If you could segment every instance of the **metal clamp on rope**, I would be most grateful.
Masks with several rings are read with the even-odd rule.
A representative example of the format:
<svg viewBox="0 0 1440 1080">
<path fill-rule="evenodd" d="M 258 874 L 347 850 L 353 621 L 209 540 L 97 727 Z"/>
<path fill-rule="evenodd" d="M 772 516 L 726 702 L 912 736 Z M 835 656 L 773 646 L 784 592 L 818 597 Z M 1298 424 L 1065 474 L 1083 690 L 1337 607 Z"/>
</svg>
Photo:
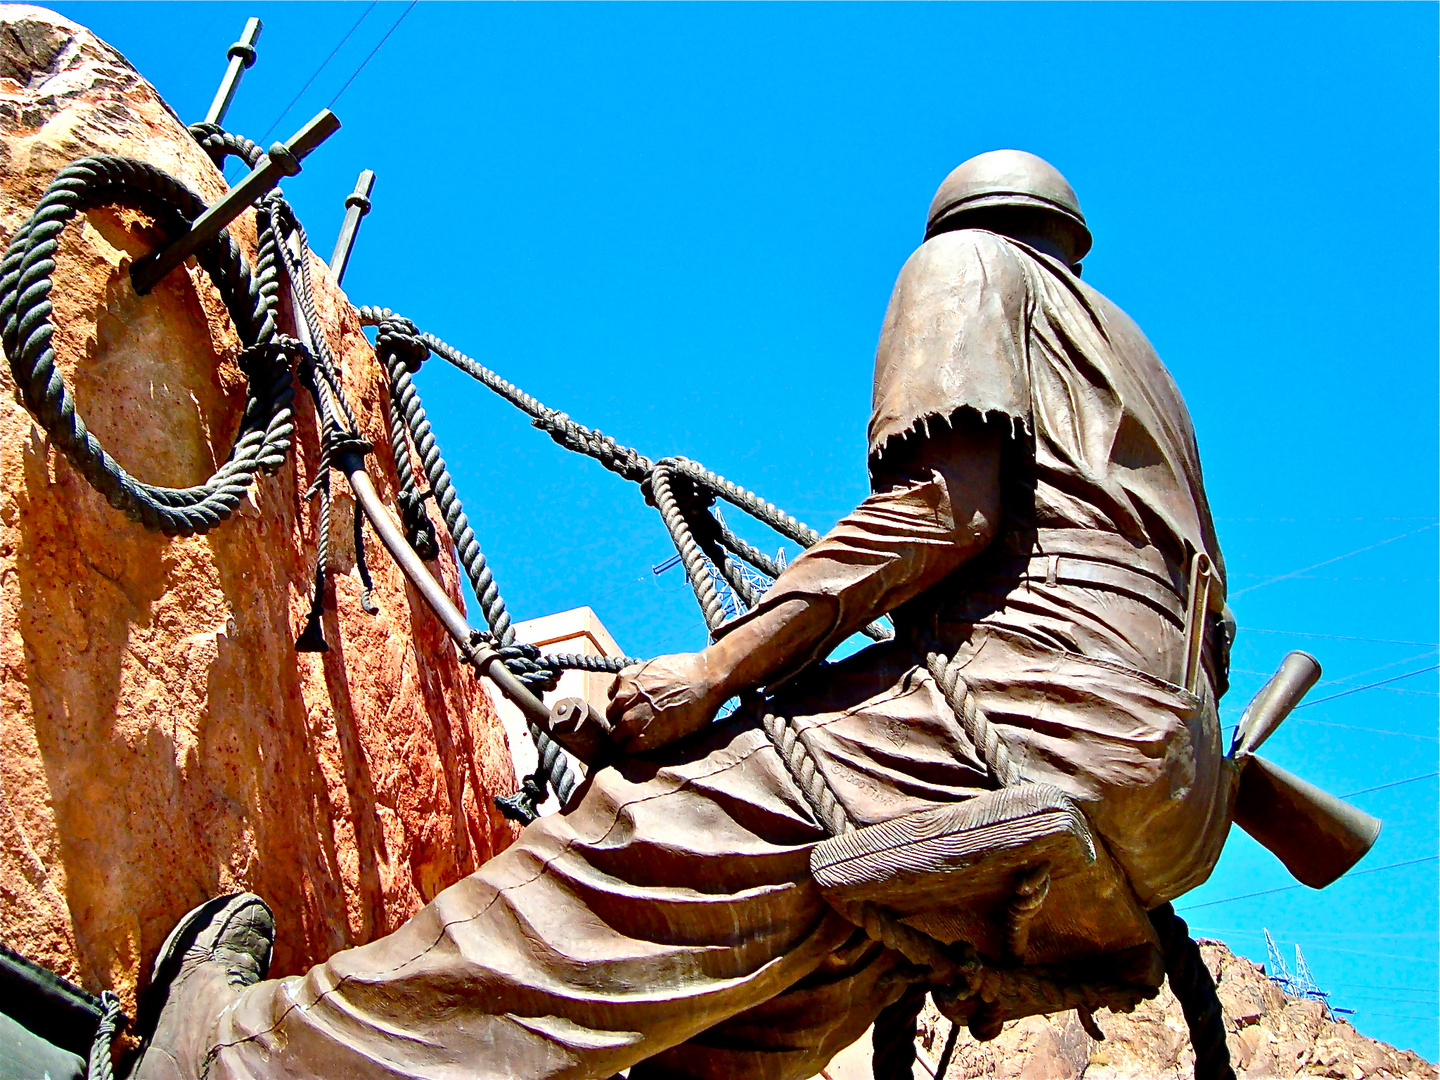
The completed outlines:
<svg viewBox="0 0 1440 1080">
<path fill-rule="evenodd" d="M 131 268 L 132 284 L 138 294 L 147 295 L 159 281 L 207 243 L 213 240 L 237 217 L 258 198 L 276 186 L 283 177 L 296 175 L 300 170 L 300 162 L 341 127 L 340 120 L 328 110 L 323 110 L 287 142 L 274 144 L 269 153 L 261 157 L 252 171 L 223 197 L 196 218 L 188 231 L 166 248 L 136 261 Z"/>
<path fill-rule="evenodd" d="M 343 456 L 349 458 L 353 467 L 357 465 L 363 468 L 363 458 L 374 451 L 373 443 L 353 433 L 343 433 L 331 436 L 329 448 L 333 459 L 339 464 Z M 343 472 L 345 466 L 340 466 Z"/>
</svg>

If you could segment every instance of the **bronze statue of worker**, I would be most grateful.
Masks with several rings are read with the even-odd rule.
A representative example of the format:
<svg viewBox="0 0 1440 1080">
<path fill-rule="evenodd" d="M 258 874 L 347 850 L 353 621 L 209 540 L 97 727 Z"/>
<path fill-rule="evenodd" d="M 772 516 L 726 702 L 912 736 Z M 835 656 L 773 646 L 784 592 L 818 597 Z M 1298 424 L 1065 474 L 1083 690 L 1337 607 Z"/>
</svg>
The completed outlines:
<svg viewBox="0 0 1440 1080">
<path fill-rule="evenodd" d="M 767 686 L 765 709 L 788 717 L 848 819 L 861 827 L 972 798 L 992 788 L 985 761 L 924 663 L 927 647 L 944 651 L 1026 780 L 1051 785 L 1077 801 L 1146 910 L 1203 882 L 1216 862 L 1231 818 L 1216 706 L 1225 676 L 1224 635 L 1207 619 L 1198 678 L 1185 690 L 1187 567 L 1207 555 L 1220 597 L 1224 580 L 1189 414 L 1170 376 L 1135 323 L 1079 277 L 1092 238 L 1070 184 L 1041 158 L 1005 149 L 970 159 L 944 181 L 931 207 L 923 242 L 901 269 L 880 334 L 868 444 L 873 494 L 788 568 L 754 608 L 721 628 L 704 652 L 658 658 L 618 678 L 610 711 L 623 757 L 591 774 L 565 810 L 531 824 L 512 847 L 442 893 L 391 936 L 335 955 L 303 976 L 262 982 L 273 925 L 261 900 L 246 893 L 196 909 L 161 955 L 158 1025 L 136 1075 L 154 1078 L 606 1078 L 810 1078 L 907 990 L 911 965 L 829 906 L 812 877 L 809 856 L 827 834 L 751 707 L 715 721 L 725 700 Z M 821 662 L 837 643 L 884 614 L 897 635 L 835 664 Z"/>
</svg>

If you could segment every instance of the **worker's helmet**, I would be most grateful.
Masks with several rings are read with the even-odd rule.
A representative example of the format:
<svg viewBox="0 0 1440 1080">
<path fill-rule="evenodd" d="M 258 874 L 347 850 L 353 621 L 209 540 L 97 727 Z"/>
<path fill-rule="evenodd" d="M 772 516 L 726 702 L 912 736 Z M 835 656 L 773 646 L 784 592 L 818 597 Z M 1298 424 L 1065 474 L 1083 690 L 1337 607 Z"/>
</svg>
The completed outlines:
<svg viewBox="0 0 1440 1080">
<path fill-rule="evenodd" d="M 1092 238 L 1074 190 L 1057 169 L 1036 155 L 1017 150 L 1003 149 L 981 154 L 966 161 L 947 176 L 932 201 L 927 222 L 926 238 L 964 225 L 957 219 L 976 211 L 1000 208 L 1020 208 L 1043 211 L 1059 219 L 1072 242 L 1072 261 L 1079 261 L 1091 248 Z"/>
</svg>

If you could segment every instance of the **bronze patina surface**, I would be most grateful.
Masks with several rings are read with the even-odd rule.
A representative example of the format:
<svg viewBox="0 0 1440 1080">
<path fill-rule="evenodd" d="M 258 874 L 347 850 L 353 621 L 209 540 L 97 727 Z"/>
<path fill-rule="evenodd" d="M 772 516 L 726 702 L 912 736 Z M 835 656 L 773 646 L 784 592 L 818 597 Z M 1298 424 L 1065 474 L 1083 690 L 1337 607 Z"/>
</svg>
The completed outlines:
<svg viewBox="0 0 1440 1080">
<path fill-rule="evenodd" d="M 811 852 L 830 835 L 765 732 L 766 714 L 784 714 L 855 829 L 887 824 L 993 792 L 992 769 L 926 665 L 927 651 L 943 651 L 1026 782 L 1046 785 L 1034 832 L 1057 873 L 1098 859 L 1116 903 L 1137 915 L 1191 889 L 1211 872 L 1229 827 L 1235 775 L 1224 759 L 1215 707 L 1225 677 L 1224 568 L 1207 507 L 1192 424 L 1176 386 L 1137 326 L 1077 273 L 1090 236 L 1072 189 L 1041 159 L 1007 150 L 966 163 L 941 188 L 924 242 L 901 270 L 881 332 L 868 443 L 873 494 L 789 567 L 755 608 L 725 626 L 704 652 L 658 658 L 619 679 L 609 717 L 624 758 L 589 777 L 566 811 L 531 824 L 514 846 L 447 890 L 392 936 L 340 953 L 302 977 L 217 990 L 213 980 L 171 992 L 167 1039 L 143 1060 L 141 1077 L 612 1077 L 810 1077 L 906 991 L 914 972 L 904 958 L 836 911 L 811 874 Z M 1020 953 L 1094 938 L 1083 917 L 1028 928 L 1022 902 L 990 951 Z M 1189 567 L 1203 554 L 1215 568 L 1203 615 L 1197 692 L 1184 690 Z M 831 666 L 820 662 L 840 640 L 889 613 L 898 635 Z M 763 685 L 772 696 L 715 722 L 725 700 Z M 942 850 L 937 864 L 964 889 L 963 870 Z M 1032 876 L 1029 896 L 1044 899 L 1044 876 Z M 968 837 L 994 823 L 965 821 Z"/>
</svg>

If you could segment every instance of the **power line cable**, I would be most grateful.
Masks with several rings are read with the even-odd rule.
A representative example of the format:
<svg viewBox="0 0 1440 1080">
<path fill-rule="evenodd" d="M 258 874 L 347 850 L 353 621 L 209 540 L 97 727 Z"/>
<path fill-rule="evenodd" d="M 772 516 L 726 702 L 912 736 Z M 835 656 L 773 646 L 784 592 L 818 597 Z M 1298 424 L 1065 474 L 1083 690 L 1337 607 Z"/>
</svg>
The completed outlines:
<svg viewBox="0 0 1440 1080">
<path fill-rule="evenodd" d="M 374 0 L 314 72 L 282 112 L 270 126 L 259 141 L 263 146 L 279 125 L 314 83 L 319 76 L 350 39 L 359 27 L 378 4 L 379 0 Z"/>
<path fill-rule="evenodd" d="M 1276 939 L 1303 939 L 1305 943 L 1311 940 L 1371 940 L 1376 938 L 1397 939 L 1407 938 L 1434 941 L 1436 937 L 1434 930 L 1411 932 L 1388 933 L 1383 931 L 1333 933 L 1308 929 L 1291 929 L 1267 927 L 1257 931 L 1251 928 L 1221 927 L 1203 926 L 1192 924 L 1192 929 L 1203 933 L 1222 934 L 1260 938 L 1267 928 Z"/>
<path fill-rule="evenodd" d="M 1191 911 L 1252 898 L 1300 889 L 1307 886 L 1297 884 L 1191 905 L 1179 910 L 1184 911 Z M 1342 881 L 1367 874 L 1371 874 L 1394 869 L 1436 861 L 1440 855 L 1433 855 L 1348 873 Z"/>
<path fill-rule="evenodd" d="M 1228 599 L 1232 601 L 1239 596 L 1259 588 L 1298 576 L 1353 556 L 1370 551 L 1435 528 L 1439 523 L 1432 522 L 1420 528 L 1388 539 L 1323 561 L 1258 583 L 1230 593 Z"/>
<path fill-rule="evenodd" d="M 1413 1017 L 1407 1012 L 1372 1012 L 1365 1008 L 1361 1015 L 1365 1017 L 1384 1017 L 1388 1020 L 1437 1020 L 1433 1017 Z"/>
<path fill-rule="evenodd" d="M 1265 629 L 1247 626 L 1239 627 L 1242 632 L 1333 640 L 1402 645 L 1433 648 L 1440 648 L 1440 643 L 1395 639 L 1384 639 L 1371 637 L 1327 634 L 1320 633 Z"/>
<path fill-rule="evenodd" d="M 1357 796 L 1404 785 L 1440 776 L 1440 772 L 1432 772 L 1426 774 L 1351 792 L 1338 796 L 1342 798 L 1349 798 Z"/>
<path fill-rule="evenodd" d="M 1293 717 L 1287 722 L 1295 724 L 1309 724 L 1365 733 L 1407 738 L 1425 741 L 1440 742 L 1440 736 L 1419 734 L 1407 732 L 1350 725 L 1301 717 Z"/>
<path fill-rule="evenodd" d="M 340 98 L 379 51 L 418 2 L 418 0 L 412 0 L 405 10 L 362 62 L 330 102 L 328 107 L 333 109 Z"/>
<path fill-rule="evenodd" d="M 1316 685 L 1316 689 L 1331 686 L 1336 686 L 1360 678 L 1399 666 L 1403 666 L 1428 657 L 1433 654 L 1433 649 L 1424 653 L 1414 655 L 1357 672 L 1320 682 Z"/>
<path fill-rule="evenodd" d="M 1296 710 L 1331 701 L 1364 691 L 1379 687 L 1417 675 L 1440 670 L 1440 663 L 1409 672 L 1376 682 L 1311 701 L 1306 701 L 1296 706 Z"/>
</svg>

